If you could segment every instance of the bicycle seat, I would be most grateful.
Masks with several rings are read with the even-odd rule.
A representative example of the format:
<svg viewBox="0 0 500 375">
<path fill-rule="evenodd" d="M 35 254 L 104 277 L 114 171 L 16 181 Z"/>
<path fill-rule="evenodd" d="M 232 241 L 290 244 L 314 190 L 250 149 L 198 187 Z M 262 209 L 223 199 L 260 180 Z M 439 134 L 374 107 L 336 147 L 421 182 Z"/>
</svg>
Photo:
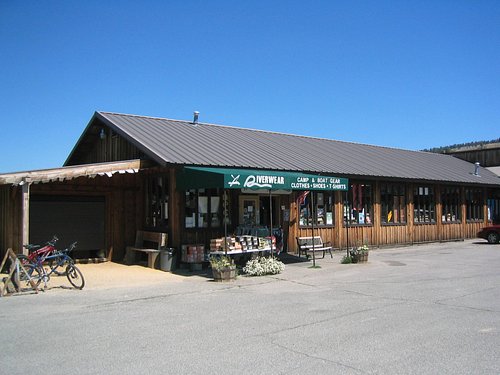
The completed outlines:
<svg viewBox="0 0 500 375">
<path fill-rule="evenodd" d="M 36 249 L 40 248 L 40 245 L 32 244 L 26 244 L 22 246 L 24 247 L 30 251 L 32 251 Z"/>
</svg>

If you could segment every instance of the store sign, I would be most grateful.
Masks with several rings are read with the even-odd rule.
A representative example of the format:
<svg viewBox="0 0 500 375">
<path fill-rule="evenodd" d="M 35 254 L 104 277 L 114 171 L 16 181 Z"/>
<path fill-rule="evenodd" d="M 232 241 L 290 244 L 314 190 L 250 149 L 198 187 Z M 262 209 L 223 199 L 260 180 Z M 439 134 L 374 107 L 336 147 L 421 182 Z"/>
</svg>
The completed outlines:
<svg viewBox="0 0 500 375">
<path fill-rule="evenodd" d="M 279 189 L 288 190 L 340 190 L 344 191 L 348 190 L 348 179 L 335 177 L 307 175 L 303 175 L 290 173 L 279 173 L 273 174 L 272 172 L 263 174 L 252 174 L 236 173 L 226 174 L 224 184 L 226 188 L 239 189 L 270 189 L 275 190 Z"/>
</svg>

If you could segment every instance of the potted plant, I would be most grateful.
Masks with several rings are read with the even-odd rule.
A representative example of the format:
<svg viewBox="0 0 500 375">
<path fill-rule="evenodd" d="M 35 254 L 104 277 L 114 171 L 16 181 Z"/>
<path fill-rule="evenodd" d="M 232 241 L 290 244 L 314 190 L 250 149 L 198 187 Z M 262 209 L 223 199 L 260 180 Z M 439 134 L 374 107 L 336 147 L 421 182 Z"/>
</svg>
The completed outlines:
<svg viewBox="0 0 500 375">
<path fill-rule="evenodd" d="M 214 281 L 221 282 L 226 281 L 230 281 L 235 279 L 237 273 L 236 266 L 231 258 L 227 256 L 222 256 L 218 257 L 210 256 L 210 262 L 212 270 Z"/>
<path fill-rule="evenodd" d="M 353 264 L 354 263 L 366 263 L 368 260 L 369 248 L 367 244 L 365 244 L 357 247 L 350 250 L 350 256 Z"/>
</svg>

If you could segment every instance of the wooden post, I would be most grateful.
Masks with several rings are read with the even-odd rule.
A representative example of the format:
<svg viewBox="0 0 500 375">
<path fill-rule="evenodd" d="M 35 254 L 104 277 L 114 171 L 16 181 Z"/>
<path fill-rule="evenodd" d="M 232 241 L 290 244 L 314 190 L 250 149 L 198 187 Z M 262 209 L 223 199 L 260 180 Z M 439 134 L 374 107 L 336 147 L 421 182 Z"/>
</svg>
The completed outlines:
<svg viewBox="0 0 500 375">
<path fill-rule="evenodd" d="M 443 214 L 441 196 L 442 189 L 441 184 L 437 184 L 435 190 L 435 206 L 436 224 L 436 228 L 437 232 L 435 240 L 442 241 L 446 239 L 446 237 L 444 233 L 443 232 L 444 228 L 442 223 L 442 212 Z"/>
<path fill-rule="evenodd" d="M 181 205 L 181 193 L 177 190 L 176 181 L 176 176 L 175 169 L 171 167 L 169 178 L 169 198 L 168 213 L 169 217 L 168 221 L 169 229 L 170 246 L 178 248 L 180 254 L 182 238 L 181 239 L 182 228 L 181 215 L 183 217 L 183 211 Z"/>
<path fill-rule="evenodd" d="M 22 241 L 21 246 L 24 255 L 28 255 L 28 250 L 22 246 L 29 243 L 29 227 L 30 205 L 30 182 L 23 180 L 24 182 L 22 185 Z"/>
<path fill-rule="evenodd" d="M 408 198 L 406 207 L 407 207 L 406 219 L 407 221 L 407 233 L 406 242 L 410 244 L 414 243 L 415 230 L 414 221 L 414 185 L 410 183 L 407 186 L 407 196 Z"/>
<path fill-rule="evenodd" d="M 381 231 L 387 229 L 382 227 L 381 222 L 381 185 L 379 181 L 375 181 L 373 185 L 373 190 L 372 188 L 373 196 L 373 217 L 371 220 L 373 228 L 373 232 L 372 236 L 373 242 L 371 245 L 380 246 Z M 364 237 L 363 244 L 364 244 L 366 239 Z"/>
<path fill-rule="evenodd" d="M 311 224 L 312 236 L 312 242 L 313 262 L 313 267 L 316 267 L 315 250 L 314 230 L 314 226 L 316 217 L 316 213 L 314 209 L 314 191 L 310 191 L 311 201 L 311 206 L 312 220 Z"/>
</svg>

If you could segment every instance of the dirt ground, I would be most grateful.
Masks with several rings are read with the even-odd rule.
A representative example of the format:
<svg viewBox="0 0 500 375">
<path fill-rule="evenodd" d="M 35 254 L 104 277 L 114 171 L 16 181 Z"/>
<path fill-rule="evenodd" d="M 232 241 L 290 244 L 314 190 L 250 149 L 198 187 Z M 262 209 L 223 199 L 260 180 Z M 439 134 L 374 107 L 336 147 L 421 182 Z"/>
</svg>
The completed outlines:
<svg viewBox="0 0 500 375">
<path fill-rule="evenodd" d="M 91 264 L 77 264 L 77 266 L 82 272 L 84 276 L 86 285 L 85 289 L 121 287 L 129 285 L 143 285 L 168 282 L 169 283 L 182 281 L 184 277 L 169 272 L 153 269 L 139 265 L 126 265 L 110 262 Z M 68 283 L 67 279 L 62 281 Z"/>
</svg>

